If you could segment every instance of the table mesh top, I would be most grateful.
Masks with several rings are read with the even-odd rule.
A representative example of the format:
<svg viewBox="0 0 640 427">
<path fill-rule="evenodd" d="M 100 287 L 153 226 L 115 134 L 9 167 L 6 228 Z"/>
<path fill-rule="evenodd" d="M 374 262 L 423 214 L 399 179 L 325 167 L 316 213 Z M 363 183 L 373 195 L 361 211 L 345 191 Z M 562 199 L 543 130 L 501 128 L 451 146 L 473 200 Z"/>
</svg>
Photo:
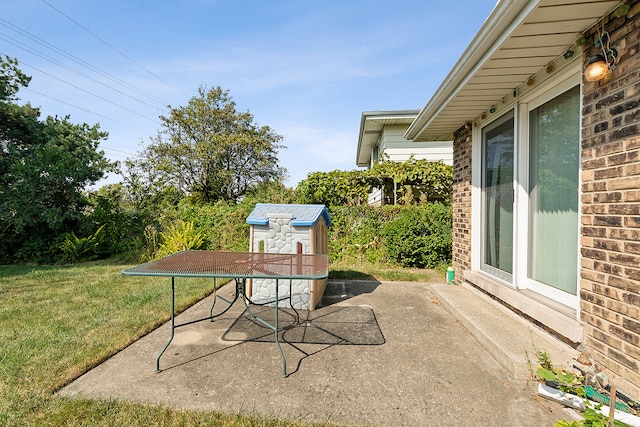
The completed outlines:
<svg viewBox="0 0 640 427">
<path fill-rule="evenodd" d="M 235 252 L 201 251 L 182 251 L 161 259 L 136 266 L 123 271 L 123 275 L 160 276 L 208 277 L 249 278 L 275 278 L 320 279 L 328 276 L 328 257 L 324 255 Z"/>
</svg>

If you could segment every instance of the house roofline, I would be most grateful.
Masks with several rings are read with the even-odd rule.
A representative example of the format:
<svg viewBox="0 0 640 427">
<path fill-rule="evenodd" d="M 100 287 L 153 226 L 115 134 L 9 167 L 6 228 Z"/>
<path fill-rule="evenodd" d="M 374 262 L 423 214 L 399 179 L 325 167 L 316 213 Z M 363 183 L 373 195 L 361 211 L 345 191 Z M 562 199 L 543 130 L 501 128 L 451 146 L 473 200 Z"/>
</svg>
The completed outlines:
<svg viewBox="0 0 640 427">
<path fill-rule="evenodd" d="M 448 102 L 465 84 L 474 69 L 478 69 L 484 64 L 496 47 L 497 42 L 503 38 L 505 30 L 510 27 L 516 27 L 541 0 L 499 0 L 491 13 L 481 28 L 427 104 L 420 112 L 405 134 L 405 139 L 413 140 L 426 128 Z"/>
<path fill-rule="evenodd" d="M 425 106 L 404 134 L 404 139 L 416 141 L 442 141 L 452 139 L 455 131 L 469 121 L 496 111 L 495 105 L 508 97 L 515 98 L 533 84 L 538 84 L 566 65 L 578 48 L 575 41 L 593 25 L 621 4 L 621 0 L 558 1 L 554 0 L 500 0 L 469 45 Z M 508 72 L 498 72 L 505 66 Z M 509 79 L 501 80 L 502 75 Z"/>
<path fill-rule="evenodd" d="M 363 139 L 365 136 L 367 120 L 383 120 L 387 119 L 392 121 L 396 119 L 401 120 L 411 119 L 413 121 L 421 110 L 419 109 L 408 109 L 404 110 L 383 110 L 362 112 L 358 139 L 358 143 L 356 153 L 356 165 L 360 167 L 365 167 L 369 164 L 363 164 L 360 160 L 361 152 L 363 148 Z"/>
</svg>

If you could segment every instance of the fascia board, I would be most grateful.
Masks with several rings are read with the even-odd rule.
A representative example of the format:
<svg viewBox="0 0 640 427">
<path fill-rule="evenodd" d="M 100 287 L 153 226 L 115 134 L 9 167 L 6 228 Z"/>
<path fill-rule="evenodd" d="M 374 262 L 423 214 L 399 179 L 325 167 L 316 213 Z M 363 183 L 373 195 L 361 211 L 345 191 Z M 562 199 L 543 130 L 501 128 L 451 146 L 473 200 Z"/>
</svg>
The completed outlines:
<svg viewBox="0 0 640 427">
<path fill-rule="evenodd" d="M 504 0 L 497 3 L 494 9 L 470 44 L 430 100 L 418 115 L 405 134 L 405 139 L 414 140 L 446 106 L 459 91 L 486 62 L 492 55 L 539 4 L 542 0 Z"/>
</svg>

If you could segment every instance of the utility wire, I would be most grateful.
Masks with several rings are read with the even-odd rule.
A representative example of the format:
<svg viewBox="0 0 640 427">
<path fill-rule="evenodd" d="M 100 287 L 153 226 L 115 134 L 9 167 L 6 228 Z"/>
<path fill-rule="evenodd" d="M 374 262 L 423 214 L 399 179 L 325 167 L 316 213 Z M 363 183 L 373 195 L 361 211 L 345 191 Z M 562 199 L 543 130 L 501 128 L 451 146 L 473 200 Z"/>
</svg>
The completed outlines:
<svg viewBox="0 0 640 427">
<path fill-rule="evenodd" d="M 85 31 L 122 56 L 155 78 L 163 83 L 168 87 L 188 98 L 188 96 L 178 89 L 174 87 L 166 81 L 142 65 L 137 62 L 115 47 L 70 17 L 45 0 L 40 0 L 44 3 L 66 18 Z"/>
<path fill-rule="evenodd" d="M 43 39 L 1 18 L 0 19 L 0 24 L 21 35 L 39 44 L 44 47 L 61 55 L 72 61 L 93 71 L 116 83 L 118 83 L 151 100 L 158 103 L 159 105 L 166 106 L 168 103 L 162 100 L 156 96 L 148 92 L 144 91 L 129 83 L 103 70 L 60 48 L 59 48 Z M 28 46 L 23 43 L 19 42 L 23 45 Z"/>
<path fill-rule="evenodd" d="M 133 100 L 150 107 L 160 110 L 157 106 L 145 101 L 132 96 L 95 78 L 73 68 L 61 62 L 54 58 L 36 50 L 10 36 L 0 32 L 0 39 L 4 40 L 9 43 L 30 53 L 68 70 L 76 74 L 123 95 Z"/>
<path fill-rule="evenodd" d="M 72 107 L 77 109 L 106 119 L 120 124 L 147 134 L 151 135 L 149 132 L 120 121 L 86 109 L 77 106 L 67 102 L 47 95 L 29 88 L 21 88 L 27 91 L 38 95 Z M 105 146 L 101 141 L 100 146 L 101 148 L 108 151 L 117 153 L 115 155 L 127 158 L 132 157 L 138 156 L 138 154 L 109 147 Z"/>
<path fill-rule="evenodd" d="M 103 147 L 103 149 L 111 151 L 125 155 L 131 156 L 135 156 L 136 154 L 137 153 L 133 153 L 107 147 Z M 102 147 L 102 144 L 101 145 Z"/>
<path fill-rule="evenodd" d="M 147 131 L 131 125 L 121 121 L 84 108 L 50 96 L 34 90 L 30 88 L 26 87 L 21 89 L 52 100 L 66 105 L 88 113 L 111 121 L 139 131 L 149 135 L 153 135 Z"/>
<path fill-rule="evenodd" d="M 153 122 L 159 125 L 160 123 L 155 120 L 143 115 L 136 111 L 122 105 L 120 105 L 108 99 L 96 94 L 89 91 L 81 87 L 60 78 L 36 67 L 28 64 L 22 61 L 21 64 L 25 65 L 39 72 L 57 80 L 68 85 L 88 94 L 102 100 L 115 106 L 123 109 L 141 117 L 145 119 Z"/>
</svg>

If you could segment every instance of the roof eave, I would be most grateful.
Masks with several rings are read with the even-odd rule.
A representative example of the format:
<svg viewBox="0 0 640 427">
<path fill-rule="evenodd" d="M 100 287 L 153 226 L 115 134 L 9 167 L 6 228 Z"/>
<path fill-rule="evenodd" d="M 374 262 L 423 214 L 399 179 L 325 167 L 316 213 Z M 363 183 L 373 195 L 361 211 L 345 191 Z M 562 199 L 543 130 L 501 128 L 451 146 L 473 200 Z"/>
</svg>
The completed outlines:
<svg viewBox="0 0 640 427">
<path fill-rule="evenodd" d="M 479 31 L 432 97 L 410 126 L 404 136 L 408 140 L 414 140 L 430 123 L 438 114 L 447 103 L 464 85 L 474 70 L 481 67 L 502 39 L 507 36 L 504 31 L 509 28 L 516 28 L 522 19 L 527 16 L 529 12 L 539 4 L 541 0 L 500 0 Z M 450 135 L 444 135 L 440 138 L 450 138 Z"/>
<path fill-rule="evenodd" d="M 363 138 L 365 134 L 364 132 L 367 115 L 371 113 L 363 112 L 361 116 L 360 131 L 359 129 L 358 143 L 356 153 L 356 165 L 359 167 L 367 166 L 367 164 L 363 164 L 360 160 L 362 148 Z"/>
<path fill-rule="evenodd" d="M 358 139 L 358 144 L 356 154 L 356 165 L 359 167 L 365 167 L 369 166 L 370 157 L 369 152 L 363 154 L 363 149 L 371 147 L 365 147 L 363 140 L 366 134 L 367 128 L 367 121 L 370 119 L 410 119 L 414 120 L 420 110 L 416 109 L 410 110 L 399 110 L 377 111 L 362 112 L 361 118 L 360 129 Z"/>
</svg>

